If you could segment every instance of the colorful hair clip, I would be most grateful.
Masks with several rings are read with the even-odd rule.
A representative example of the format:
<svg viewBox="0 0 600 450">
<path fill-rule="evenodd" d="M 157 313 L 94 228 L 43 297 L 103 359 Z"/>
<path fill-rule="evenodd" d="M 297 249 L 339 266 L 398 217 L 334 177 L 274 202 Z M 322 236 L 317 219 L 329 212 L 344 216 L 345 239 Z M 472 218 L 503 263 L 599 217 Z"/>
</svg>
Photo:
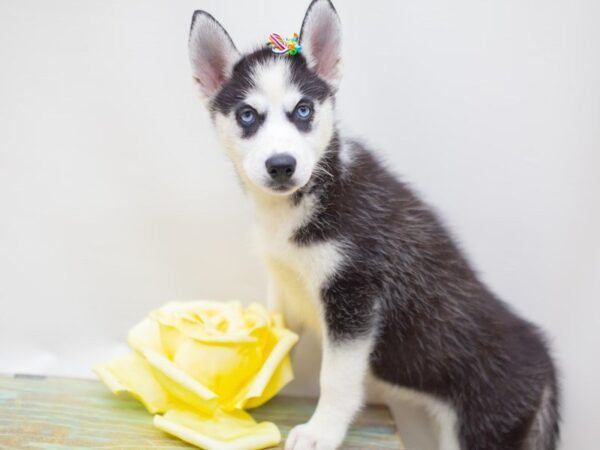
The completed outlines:
<svg viewBox="0 0 600 450">
<path fill-rule="evenodd" d="M 302 51 L 302 47 L 299 42 L 299 35 L 295 32 L 293 36 L 294 37 L 285 39 L 280 35 L 276 33 L 269 34 L 268 43 L 274 53 L 283 55 L 286 54 L 293 56 L 297 54 Z"/>
</svg>

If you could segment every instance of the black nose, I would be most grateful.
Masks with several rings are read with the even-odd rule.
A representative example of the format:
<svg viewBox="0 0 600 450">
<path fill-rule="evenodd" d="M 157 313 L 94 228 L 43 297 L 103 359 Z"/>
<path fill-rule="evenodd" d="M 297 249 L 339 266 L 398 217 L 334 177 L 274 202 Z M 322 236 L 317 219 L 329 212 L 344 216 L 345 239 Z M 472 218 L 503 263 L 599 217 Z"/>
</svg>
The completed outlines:
<svg viewBox="0 0 600 450">
<path fill-rule="evenodd" d="M 293 174 L 295 170 L 296 164 L 295 158 L 288 154 L 276 154 L 266 160 L 265 164 L 267 171 L 273 180 L 280 181 L 287 181 Z"/>
</svg>

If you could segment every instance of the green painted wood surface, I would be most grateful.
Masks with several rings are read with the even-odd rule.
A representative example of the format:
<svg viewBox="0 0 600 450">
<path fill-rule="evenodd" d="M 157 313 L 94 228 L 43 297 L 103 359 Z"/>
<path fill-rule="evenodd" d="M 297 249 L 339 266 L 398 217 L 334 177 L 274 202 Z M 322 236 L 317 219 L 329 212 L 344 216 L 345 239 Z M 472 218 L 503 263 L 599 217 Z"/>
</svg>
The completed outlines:
<svg viewBox="0 0 600 450">
<path fill-rule="evenodd" d="M 156 429 L 152 424 L 152 417 L 136 400 L 126 397 L 116 397 L 98 381 L 55 377 L 0 377 L 0 449 L 82 450 L 87 449 L 189 449 L 193 447 Z M 404 449 L 388 409 L 381 406 L 369 406 L 359 416 L 352 427 L 342 448 L 355 450 Z M 315 407 L 315 400 L 279 396 L 260 408 L 252 410 L 251 414 L 259 421 L 268 420 L 278 425 L 284 438 L 294 425 L 305 422 L 310 416 Z"/>
</svg>

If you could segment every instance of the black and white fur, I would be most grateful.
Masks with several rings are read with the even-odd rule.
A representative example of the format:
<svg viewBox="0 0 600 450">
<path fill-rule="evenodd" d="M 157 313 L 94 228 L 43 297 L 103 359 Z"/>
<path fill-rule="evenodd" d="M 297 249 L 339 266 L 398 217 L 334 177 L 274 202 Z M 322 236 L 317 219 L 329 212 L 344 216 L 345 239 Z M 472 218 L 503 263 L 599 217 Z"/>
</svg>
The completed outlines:
<svg viewBox="0 0 600 450">
<path fill-rule="evenodd" d="M 432 210 L 422 202 L 364 146 L 341 135 L 335 121 L 335 94 L 341 75 L 341 30 L 338 16 L 330 0 L 314 0 L 308 10 L 299 36 L 305 51 L 296 56 L 278 56 L 265 47 L 242 56 L 226 32 L 212 16 L 200 10 L 194 14 L 189 44 L 193 75 L 207 104 L 222 144 L 232 161 L 255 210 L 258 243 L 270 274 L 269 296 L 272 307 L 317 329 L 322 337 L 323 353 L 318 407 L 309 422 L 293 429 L 285 445 L 286 450 L 332 450 L 340 446 L 350 423 L 363 404 L 366 378 L 386 389 L 387 398 L 406 396 L 425 403 L 440 423 L 440 448 L 446 450 L 548 450 L 556 448 L 559 422 L 557 375 L 541 331 L 509 310 L 478 278 Z M 272 169 L 274 160 L 285 162 Z"/>
</svg>

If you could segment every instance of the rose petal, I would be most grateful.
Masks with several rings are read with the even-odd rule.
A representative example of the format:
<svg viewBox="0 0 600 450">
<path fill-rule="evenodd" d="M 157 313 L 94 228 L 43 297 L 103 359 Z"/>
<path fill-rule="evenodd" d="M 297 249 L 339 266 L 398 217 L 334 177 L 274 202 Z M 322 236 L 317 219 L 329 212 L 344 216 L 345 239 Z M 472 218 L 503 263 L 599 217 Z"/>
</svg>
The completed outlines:
<svg viewBox="0 0 600 450">
<path fill-rule="evenodd" d="M 289 355 L 281 361 L 261 395 L 254 397 L 247 398 L 244 404 L 244 409 L 249 409 L 261 406 L 272 398 L 285 386 L 294 379 L 294 377 L 291 362 Z"/>
<path fill-rule="evenodd" d="M 213 413 L 217 406 L 217 395 L 212 391 L 183 371 L 165 357 L 151 351 L 146 351 L 142 354 L 146 359 L 151 367 L 154 376 L 165 390 L 180 401 L 203 412 Z"/>
<path fill-rule="evenodd" d="M 226 343 L 249 342 L 256 342 L 257 338 L 248 335 L 248 330 L 240 330 L 236 333 L 228 334 L 223 334 L 215 332 L 211 333 L 195 324 L 182 322 L 177 328 L 185 335 L 198 341 L 210 343 Z"/>
<path fill-rule="evenodd" d="M 270 353 L 259 371 L 252 380 L 242 392 L 233 406 L 240 409 L 259 406 L 267 401 L 286 384 L 293 379 L 293 375 L 291 371 L 291 365 L 284 362 L 293 346 L 298 340 L 298 335 L 288 330 L 275 328 L 272 330 L 277 339 L 277 343 Z M 253 406 L 245 406 L 250 403 Z M 277 377 L 273 376 L 277 373 Z"/>
<path fill-rule="evenodd" d="M 252 417 L 240 410 L 233 413 L 226 413 L 218 409 L 213 416 L 207 416 L 190 411 L 173 409 L 162 416 L 158 415 L 154 417 L 154 423 L 156 427 L 187 442 L 207 450 L 249 450 L 262 449 L 277 445 L 281 440 L 280 432 L 274 424 L 269 422 L 256 423 Z"/>
<path fill-rule="evenodd" d="M 146 318 L 130 330 L 127 340 L 130 346 L 136 351 L 141 354 L 145 351 L 149 350 L 159 354 L 165 354 L 158 324 L 153 320 Z"/>
<path fill-rule="evenodd" d="M 166 411 L 170 403 L 168 394 L 156 380 L 153 375 L 150 365 L 141 357 L 134 353 L 130 353 L 94 367 L 94 371 L 99 377 L 109 388 L 115 394 L 128 393 L 142 402 L 148 411 L 153 414 Z"/>
<path fill-rule="evenodd" d="M 179 344 L 173 357 L 173 362 L 177 367 L 214 392 L 218 395 L 220 404 L 228 404 L 237 396 L 240 391 L 259 371 L 265 358 L 262 347 L 252 343 L 236 343 L 218 344 L 201 342 L 185 337 L 179 338 Z"/>
<path fill-rule="evenodd" d="M 224 302 L 195 301 L 190 303 L 172 302 L 159 309 L 152 312 L 149 317 L 160 324 L 162 341 L 167 353 L 178 345 L 174 340 L 174 336 L 170 336 L 169 329 L 174 329 L 187 336 L 203 342 L 225 343 L 232 342 L 256 342 L 256 338 L 249 336 L 249 331 L 244 322 L 244 311 L 239 301 Z"/>
</svg>

